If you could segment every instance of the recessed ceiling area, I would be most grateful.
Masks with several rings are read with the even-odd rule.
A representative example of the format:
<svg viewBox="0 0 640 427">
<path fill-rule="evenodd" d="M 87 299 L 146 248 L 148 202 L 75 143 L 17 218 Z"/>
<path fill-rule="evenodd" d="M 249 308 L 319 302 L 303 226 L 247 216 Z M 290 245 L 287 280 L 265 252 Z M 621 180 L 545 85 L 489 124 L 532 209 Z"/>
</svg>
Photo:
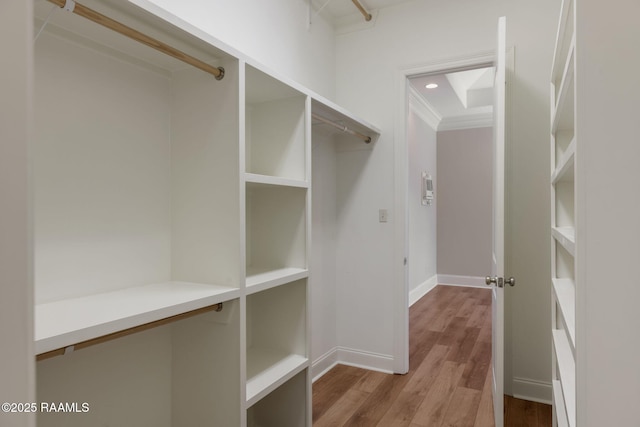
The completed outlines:
<svg viewBox="0 0 640 427">
<path fill-rule="evenodd" d="M 490 126 L 493 119 L 493 83 L 495 70 L 493 66 L 476 69 L 411 77 L 409 82 L 415 93 L 419 95 L 426 106 L 433 114 L 438 122 L 438 130 Z M 425 86 L 437 84 L 437 88 L 429 88 Z"/>
</svg>

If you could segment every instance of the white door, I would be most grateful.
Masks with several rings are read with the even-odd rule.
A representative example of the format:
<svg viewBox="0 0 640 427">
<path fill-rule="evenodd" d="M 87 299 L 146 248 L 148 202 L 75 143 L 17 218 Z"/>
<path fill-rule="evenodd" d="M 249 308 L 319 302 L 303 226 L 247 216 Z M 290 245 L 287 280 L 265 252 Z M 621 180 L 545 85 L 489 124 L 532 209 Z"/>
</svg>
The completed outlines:
<svg viewBox="0 0 640 427">
<path fill-rule="evenodd" d="M 504 342 L 504 287 L 508 281 L 513 286 L 514 280 L 504 281 L 504 210 L 505 156 L 505 96 L 506 82 L 505 75 L 506 53 L 506 17 L 500 17 L 498 23 L 498 32 L 497 49 L 495 63 L 496 68 L 494 90 L 494 137 L 493 152 L 494 156 L 493 175 L 494 198 L 493 205 L 493 231 L 491 276 L 487 278 L 487 284 L 492 286 L 492 361 L 493 383 L 493 403 L 495 423 L 495 427 L 503 427 L 503 376 Z"/>
</svg>

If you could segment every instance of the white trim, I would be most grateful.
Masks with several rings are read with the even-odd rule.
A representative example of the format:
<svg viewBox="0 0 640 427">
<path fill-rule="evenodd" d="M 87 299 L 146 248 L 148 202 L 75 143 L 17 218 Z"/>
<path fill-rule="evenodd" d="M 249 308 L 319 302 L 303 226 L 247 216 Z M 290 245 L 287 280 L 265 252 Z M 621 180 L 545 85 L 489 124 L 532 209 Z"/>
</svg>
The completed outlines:
<svg viewBox="0 0 640 427">
<path fill-rule="evenodd" d="M 407 187 L 408 177 L 408 143 L 406 138 L 409 95 L 407 79 L 412 76 L 459 68 L 478 66 L 493 63 L 495 56 L 494 51 L 483 51 L 476 54 L 454 57 L 437 59 L 423 64 L 400 67 L 395 71 L 395 85 L 397 94 L 394 121 L 394 206 L 397 218 L 394 222 L 394 246 L 393 265 L 394 283 L 397 287 L 393 292 L 392 306 L 393 314 L 393 372 L 402 374 L 408 372 L 409 364 L 409 339 L 408 335 L 409 327 L 409 306 L 408 301 L 409 291 L 407 270 L 405 261 L 408 256 L 408 191 Z"/>
<path fill-rule="evenodd" d="M 312 378 L 312 382 L 314 382 L 325 374 L 331 369 L 338 364 L 338 347 L 334 347 L 331 349 L 314 361 L 313 360 L 311 370 Z"/>
<path fill-rule="evenodd" d="M 493 112 L 483 112 L 485 113 L 470 114 L 462 116 L 445 117 L 441 121 L 437 130 L 440 131 L 458 130 L 465 129 L 470 129 L 486 127 L 493 127 Z"/>
<path fill-rule="evenodd" d="M 552 383 L 523 378 L 516 378 L 513 379 L 513 397 L 526 400 L 552 405 Z"/>
<path fill-rule="evenodd" d="M 387 373 L 393 373 L 394 360 L 392 356 L 343 347 L 337 346 L 338 362 L 340 364 Z"/>
<path fill-rule="evenodd" d="M 412 110 L 435 131 L 437 131 L 442 120 L 442 116 L 438 113 L 428 101 L 422 97 L 416 89 L 412 86 L 408 84 L 409 98 L 409 105 Z"/>
<path fill-rule="evenodd" d="M 344 347 L 336 346 L 321 356 L 313 362 L 311 367 L 313 382 L 320 378 L 338 364 L 356 367 L 369 370 L 392 374 L 394 361 L 392 356 Z"/>
<path fill-rule="evenodd" d="M 473 276 L 447 275 L 438 274 L 438 284 L 452 286 L 478 287 L 481 288 L 490 289 L 485 283 L 485 277 Z"/>
<path fill-rule="evenodd" d="M 428 279 L 424 282 L 420 284 L 410 291 L 409 296 L 409 307 L 410 307 L 438 285 L 438 276 L 434 275 Z"/>
</svg>

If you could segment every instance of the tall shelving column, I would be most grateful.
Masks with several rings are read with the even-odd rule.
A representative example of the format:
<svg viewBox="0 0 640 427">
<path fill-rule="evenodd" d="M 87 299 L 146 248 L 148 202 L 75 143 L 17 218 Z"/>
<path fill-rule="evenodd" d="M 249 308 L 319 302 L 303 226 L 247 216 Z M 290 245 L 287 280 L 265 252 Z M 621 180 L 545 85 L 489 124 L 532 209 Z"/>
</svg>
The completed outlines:
<svg viewBox="0 0 640 427">
<path fill-rule="evenodd" d="M 576 281 L 576 253 L 575 174 L 578 143 L 575 132 L 575 12 L 573 0 L 564 0 L 561 10 L 551 76 L 551 220 L 552 288 L 553 390 L 554 426 L 567 427 L 576 427 L 576 315 L 575 317 L 576 294 L 579 290 L 579 285 Z"/>
<path fill-rule="evenodd" d="M 311 425 L 308 301 L 308 262 L 310 238 L 310 97 L 251 65 L 245 64 L 245 100 L 244 169 L 241 179 L 244 183 L 245 255 L 246 260 L 244 345 L 245 351 L 245 397 L 246 421 L 248 426 L 292 426 Z"/>
</svg>

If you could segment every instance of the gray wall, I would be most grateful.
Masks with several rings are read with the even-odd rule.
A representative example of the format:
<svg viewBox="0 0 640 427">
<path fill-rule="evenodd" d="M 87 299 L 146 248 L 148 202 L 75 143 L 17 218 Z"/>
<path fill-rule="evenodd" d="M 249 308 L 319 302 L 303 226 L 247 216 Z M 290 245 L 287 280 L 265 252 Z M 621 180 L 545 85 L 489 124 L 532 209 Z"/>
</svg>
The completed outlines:
<svg viewBox="0 0 640 427">
<path fill-rule="evenodd" d="M 437 132 L 437 159 L 439 171 L 437 195 L 438 200 L 437 209 L 438 222 L 437 227 L 438 240 L 437 247 L 437 266 L 438 274 L 467 276 L 485 276 L 490 273 L 491 261 L 492 215 L 492 127 Z"/>
</svg>

